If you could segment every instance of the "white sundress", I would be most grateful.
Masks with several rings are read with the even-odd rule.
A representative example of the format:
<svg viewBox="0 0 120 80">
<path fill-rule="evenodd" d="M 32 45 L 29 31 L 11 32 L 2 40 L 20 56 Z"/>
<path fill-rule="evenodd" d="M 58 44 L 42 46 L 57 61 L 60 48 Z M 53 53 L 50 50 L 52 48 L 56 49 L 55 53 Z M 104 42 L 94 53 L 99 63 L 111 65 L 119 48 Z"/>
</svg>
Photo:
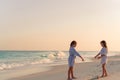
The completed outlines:
<svg viewBox="0 0 120 80">
<path fill-rule="evenodd" d="M 100 52 L 98 52 L 102 55 L 106 55 L 104 56 L 102 56 L 101 59 L 101 64 L 103 64 L 107 63 L 107 55 L 108 51 L 107 48 L 102 48 Z"/>
</svg>

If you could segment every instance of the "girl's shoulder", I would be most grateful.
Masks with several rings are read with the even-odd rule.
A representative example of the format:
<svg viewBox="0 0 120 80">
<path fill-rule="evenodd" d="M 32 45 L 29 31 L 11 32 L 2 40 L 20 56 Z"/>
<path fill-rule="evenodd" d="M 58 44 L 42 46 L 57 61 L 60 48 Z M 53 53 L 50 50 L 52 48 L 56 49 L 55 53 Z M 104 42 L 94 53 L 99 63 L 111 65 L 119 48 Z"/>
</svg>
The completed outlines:
<svg viewBox="0 0 120 80">
<path fill-rule="evenodd" d="M 75 48 L 74 47 L 70 47 L 70 50 L 75 50 Z"/>
<path fill-rule="evenodd" d="M 103 47 L 103 50 L 107 50 L 107 48 Z"/>
<path fill-rule="evenodd" d="M 74 47 L 70 47 L 70 49 L 74 49 Z"/>
<path fill-rule="evenodd" d="M 108 49 L 104 47 L 100 50 L 107 53 L 108 51 Z"/>
<path fill-rule="evenodd" d="M 100 50 L 106 50 L 108 49 L 104 47 Z"/>
</svg>

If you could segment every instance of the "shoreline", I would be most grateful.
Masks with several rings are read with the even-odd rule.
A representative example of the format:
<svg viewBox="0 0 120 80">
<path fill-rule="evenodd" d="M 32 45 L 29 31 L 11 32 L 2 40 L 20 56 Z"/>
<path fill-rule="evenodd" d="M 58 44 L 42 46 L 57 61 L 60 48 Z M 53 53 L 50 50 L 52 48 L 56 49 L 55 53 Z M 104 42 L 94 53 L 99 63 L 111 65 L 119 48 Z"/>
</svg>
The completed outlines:
<svg viewBox="0 0 120 80">
<path fill-rule="evenodd" d="M 51 67 L 38 65 L 31 65 L 33 66 L 29 65 L 27 66 L 25 66 L 11 69 L 4 70 L 0 72 L 0 80 L 8 80 L 16 77 L 20 77 L 33 74 L 41 72 L 45 72 L 46 71 L 51 70 Z M 40 69 L 40 67 L 41 67 L 41 68 Z"/>
</svg>

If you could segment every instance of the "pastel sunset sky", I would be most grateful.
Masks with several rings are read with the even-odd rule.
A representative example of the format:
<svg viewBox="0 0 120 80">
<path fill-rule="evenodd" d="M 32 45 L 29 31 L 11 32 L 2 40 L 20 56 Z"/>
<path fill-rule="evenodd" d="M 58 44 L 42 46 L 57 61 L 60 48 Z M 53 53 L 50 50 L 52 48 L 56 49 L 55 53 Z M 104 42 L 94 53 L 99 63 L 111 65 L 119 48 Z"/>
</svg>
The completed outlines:
<svg viewBox="0 0 120 80">
<path fill-rule="evenodd" d="M 98 43 L 102 40 L 106 40 L 108 44 L 109 50 L 118 51 L 120 51 L 120 0 L 0 0 L 0 50 L 67 50 L 69 49 L 69 45 L 72 40 L 76 40 L 78 43 L 77 49 L 79 50 L 88 51 L 98 50 L 102 47 Z"/>
</svg>

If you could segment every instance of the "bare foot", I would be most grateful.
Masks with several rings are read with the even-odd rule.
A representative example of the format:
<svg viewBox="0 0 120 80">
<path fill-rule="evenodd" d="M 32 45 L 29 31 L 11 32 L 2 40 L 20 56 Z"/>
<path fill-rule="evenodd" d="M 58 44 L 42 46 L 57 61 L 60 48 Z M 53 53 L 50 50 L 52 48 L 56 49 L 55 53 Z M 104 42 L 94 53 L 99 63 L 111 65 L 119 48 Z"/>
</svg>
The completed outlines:
<svg viewBox="0 0 120 80">
<path fill-rule="evenodd" d="M 101 76 L 97 76 L 97 79 L 101 78 L 99 77 Z"/>
<path fill-rule="evenodd" d="M 97 76 L 97 79 L 102 78 L 105 76 L 103 75 L 101 76 Z"/>
<path fill-rule="evenodd" d="M 78 79 L 76 77 L 72 77 L 72 79 Z"/>
<path fill-rule="evenodd" d="M 99 77 L 102 78 L 105 76 L 103 75 L 101 76 Z"/>
<path fill-rule="evenodd" d="M 69 78 L 68 78 L 67 80 L 73 80 Z"/>
<path fill-rule="evenodd" d="M 107 75 L 103 76 L 105 77 L 109 76 Z"/>
</svg>

